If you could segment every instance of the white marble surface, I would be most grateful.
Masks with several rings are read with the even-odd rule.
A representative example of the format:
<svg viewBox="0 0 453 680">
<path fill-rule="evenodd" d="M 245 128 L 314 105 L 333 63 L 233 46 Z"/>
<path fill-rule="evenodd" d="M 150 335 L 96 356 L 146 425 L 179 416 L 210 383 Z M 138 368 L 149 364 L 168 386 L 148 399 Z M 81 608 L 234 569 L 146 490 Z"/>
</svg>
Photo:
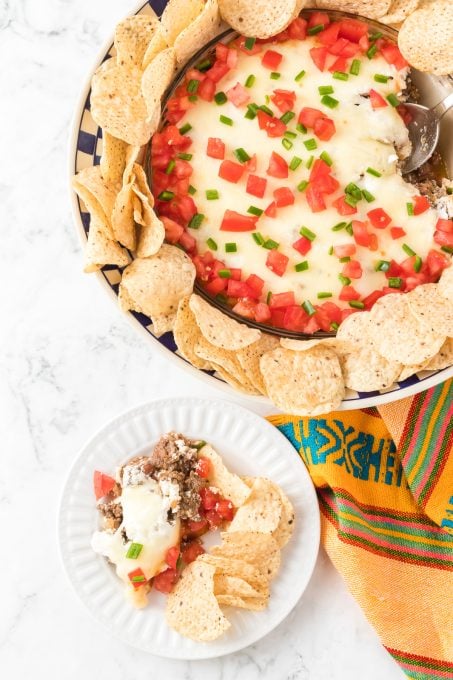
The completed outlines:
<svg viewBox="0 0 453 680">
<path fill-rule="evenodd" d="M 60 566 L 56 534 L 56 515 L 60 492 L 67 469 L 80 446 L 98 427 L 123 410 L 151 398 L 175 395 L 221 395 L 162 358 L 145 339 L 135 333 L 109 300 L 96 279 L 82 274 L 80 248 L 70 213 L 66 175 L 67 145 L 71 117 L 80 86 L 103 41 L 111 34 L 116 21 L 134 8 L 134 1 L 125 0 L 0 0 L 0 118 L 2 130 L 0 137 L 1 320 L 0 327 L 0 556 L 0 677 L 10 680 L 94 680 L 138 680 L 147 678 L 247 680 L 361 680 L 402 680 L 402 673 L 379 644 L 378 639 L 324 554 L 320 556 L 312 581 L 295 611 L 273 634 L 256 645 L 230 657 L 206 662 L 172 662 L 145 655 L 110 638 L 89 616 L 72 591 Z"/>
</svg>

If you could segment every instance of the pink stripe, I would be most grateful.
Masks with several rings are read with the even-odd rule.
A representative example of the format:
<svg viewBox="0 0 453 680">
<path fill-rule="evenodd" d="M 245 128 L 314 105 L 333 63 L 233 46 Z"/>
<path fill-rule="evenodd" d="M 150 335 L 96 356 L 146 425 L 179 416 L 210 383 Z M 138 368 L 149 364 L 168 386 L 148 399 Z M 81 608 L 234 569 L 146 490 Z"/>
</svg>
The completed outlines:
<svg viewBox="0 0 453 680">
<path fill-rule="evenodd" d="M 430 398 L 426 398 L 423 406 L 419 414 L 416 426 L 413 433 L 408 449 L 402 461 L 403 465 L 408 462 L 412 454 L 412 449 L 411 444 L 413 441 L 417 441 L 418 436 L 422 425 L 423 419 L 424 414 L 428 408 L 430 404 Z"/>
<path fill-rule="evenodd" d="M 371 520 L 378 520 L 386 522 L 392 525 L 397 525 L 411 527 L 427 531 L 437 531 L 443 535 L 443 533 L 438 527 L 434 527 L 428 524 L 424 525 L 419 525 L 409 520 L 402 520 L 391 518 L 386 517 L 382 515 L 376 515 L 367 513 L 357 506 L 355 506 L 353 502 L 342 498 L 342 503 L 353 509 L 357 510 L 365 517 Z"/>
<path fill-rule="evenodd" d="M 414 491 L 417 493 L 423 489 L 428 478 L 431 473 L 434 466 L 438 459 L 436 454 L 441 448 L 446 430 L 450 422 L 448 417 L 443 420 L 442 428 L 438 436 L 437 445 L 434 450 L 429 452 L 431 459 L 430 463 L 422 479 Z"/>
<path fill-rule="evenodd" d="M 397 659 L 395 659 L 401 667 L 411 671 L 412 672 L 418 672 L 435 677 L 440 677 L 451 678 L 451 672 L 447 670 L 448 671 L 437 670 L 427 667 L 420 666 L 416 665 L 412 665 L 408 663 L 403 662 Z"/>
<path fill-rule="evenodd" d="M 423 557 L 431 557 L 448 562 L 448 558 L 440 553 L 437 553 L 433 551 L 428 551 L 424 549 L 418 549 L 406 546 L 396 546 L 374 536 L 370 537 L 366 532 L 362 532 L 358 530 L 347 527 L 348 533 L 367 539 L 377 545 L 384 547 L 406 552 Z"/>
</svg>

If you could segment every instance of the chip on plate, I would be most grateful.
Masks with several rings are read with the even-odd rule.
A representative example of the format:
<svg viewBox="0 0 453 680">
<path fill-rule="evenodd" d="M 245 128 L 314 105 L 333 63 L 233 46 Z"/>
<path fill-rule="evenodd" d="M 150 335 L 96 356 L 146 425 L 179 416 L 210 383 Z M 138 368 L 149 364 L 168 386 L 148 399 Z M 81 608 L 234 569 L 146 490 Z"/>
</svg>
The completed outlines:
<svg viewBox="0 0 453 680">
<path fill-rule="evenodd" d="M 183 30 L 179 33 L 174 42 L 174 48 L 178 65 L 183 64 L 196 52 L 215 37 L 220 32 L 221 22 L 217 0 L 207 0 L 200 14 Z"/>
<path fill-rule="evenodd" d="M 280 565 L 280 550 L 277 542 L 271 533 L 264 533 L 257 531 L 233 531 L 229 528 L 226 532 L 222 532 L 221 536 L 222 540 L 221 545 L 215 546 L 210 550 L 211 554 L 226 557 L 230 557 L 242 559 L 251 564 L 260 568 L 265 565 L 271 578 L 275 576 L 279 569 Z"/>
<path fill-rule="evenodd" d="M 291 21 L 298 15 L 305 3 L 304 0 L 282 0 L 275 2 L 268 0 L 256 0 L 252 2 L 248 0 L 219 0 L 219 5 L 221 16 L 230 26 L 243 35 L 265 38 L 275 35 L 286 28 Z"/>
<path fill-rule="evenodd" d="M 241 324 L 230 318 L 215 308 L 198 295 L 193 294 L 190 299 L 190 307 L 200 328 L 202 334 L 209 342 L 217 347 L 229 350 L 237 350 L 247 346 L 255 342 L 262 336 L 259 330 L 250 328 L 244 324 Z"/>
<path fill-rule="evenodd" d="M 122 183 L 122 178 L 126 165 L 126 154 L 128 146 L 127 143 L 114 137 L 107 132 L 103 132 L 102 147 L 102 153 L 100 163 L 101 174 L 103 179 L 107 182 L 113 184 Z"/>
<path fill-rule="evenodd" d="M 260 368 L 260 360 L 262 355 L 266 352 L 276 348 L 279 344 L 278 338 L 269 334 L 263 333 L 260 339 L 253 343 L 243 348 L 236 351 L 236 357 L 250 383 L 262 394 L 266 395 L 266 390 Z"/>
<path fill-rule="evenodd" d="M 355 351 L 345 353 L 340 355 L 340 363 L 346 387 L 358 391 L 366 391 L 382 390 L 387 388 L 395 382 L 400 374 L 402 369 L 402 364 L 396 361 L 388 360 L 372 349 L 362 348 Z"/>
<path fill-rule="evenodd" d="M 235 558 L 224 557 L 208 553 L 204 553 L 197 558 L 197 562 L 203 562 L 208 564 L 215 568 L 215 573 L 220 575 L 231 576 L 245 580 L 257 590 L 259 591 L 267 588 L 269 583 L 269 576 L 266 570 L 261 567 L 254 566 L 243 560 Z"/>
<path fill-rule="evenodd" d="M 208 458 L 211 464 L 210 483 L 214 486 L 220 489 L 223 496 L 228 499 L 237 507 L 242 506 L 250 494 L 250 489 L 242 480 L 239 476 L 229 471 L 224 464 L 220 455 L 208 444 L 200 450 L 199 455 L 203 457 Z"/>
<path fill-rule="evenodd" d="M 195 353 L 199 358 L 209 362 L 212 367 L 229 383 L 238 390 L 251 394 L 257 394 L 259 393 L 248 379 L 238 360 L 235 352 L 226 349 L 220 348 L 212 344 L 202 336 L 198 338 L 198 342 L 194 349 Z"/>
<path fill-rule="evenodd" d="M 90 273 L 98 270 L 106 265 L 115 265 L 119 267 L 126 267 L 129 263 L 130 259 L 127 253 L 117 242 L 110 239 L 106 236 L 106 229 L 104 224 L 100 222 L 96 216 L 91 216 L 89 231 L 85 251 L 85 258 L 84 271 Z"/>
<path fill-rule="evenodd" d="M 246 500 L 237 510 L 228 530 L 232 532 L 249 532 L 254 531 L 266 533 L 272 533 L 279 525 L 282 515 L 282 505 L 280 496 L 273 483 L 264 478 L 255 478 L 249 494 Z"/>
<path fill-rule="evenodd" d="M 438 285 L 433 283 L 429 283 L 418 286 L 407 294 L 407 300 L 411 311 L 420 322 L 422 327 L 441 336 L 448 337 L 453 337 L 453 304 L 439 293 Z"/>
<path fill-rule="evenodd" d="M 127 17 L 116 26 L 114 38 L 114 45 L 116 49 L 116 59 L 118 64 L 124 66 L 134 66 L 141 67 L 145 53 L 152 38 L 156 31 L 159 30 L 159 20 L 156 14 L 154 12 L 147 14 L 138 14 Z"/>
<path fill-rule="evenodd" d="M 167 44 L 172 46 L 179 34 L 191 24 L 201 13 L 204 7 L 204 0 L 169 0 L 166 5 L 161 17 L 161 21 L 162 31 Z"/>
<path fill-rule="evenodd" d="M 257 590 L 246 581 L 240 578 L 232 576 L 227 576 L 223 574 L 216 574 L 214 578 L 214 592 L 217 598 L 220 595 L 226 595 L 249 598 L 249 597 L 258 598 L 263 598 L 263 592 Z"/>
<path fill-rule="evenodd" d="M 453 263 L 448 268 L 444 269 L 439 280 L 438 284 L 438 291 L 441 296 L 447 299 L 453 304 Z"/>
<path fill-rule="evenodd" d="M 322 9 L 337 10 L 349 12 L 373 19 L 377 19 L 387 13 L 392 0 L 316 0 L 316 4 L 317 8 Z"/>
<path fill-rule="evenodd" d="M 440 75 L 450 74 L 453 70 L 453 3 L 449 0 L 440 0 L 436 3 L 434 11 L 432 5 L 415 11 L 406 18 L 398 34 L 398 45 L 402 54 L 414 68 Z"/>
</svg>

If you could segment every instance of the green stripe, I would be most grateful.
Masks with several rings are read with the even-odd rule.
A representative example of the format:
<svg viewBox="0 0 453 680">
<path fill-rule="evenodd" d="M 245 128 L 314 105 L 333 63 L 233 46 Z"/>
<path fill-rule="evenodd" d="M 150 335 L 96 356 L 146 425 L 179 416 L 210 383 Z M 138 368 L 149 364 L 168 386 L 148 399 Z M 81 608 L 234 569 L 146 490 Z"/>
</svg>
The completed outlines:
<svg viewBox="0 0 453 680">
<path fill-rule="evenodd" d="M 401 652 L 396 652 L 392 651 L 391 653 L 394 658 L 399 661 L 409 664 L 423 667 L 445 672 L 449 671 L 453 671 L 453 665 L 447 662 L 438 662 L 432 659 L 415 659 Z"/>
<path fill-rule="evenodd" d="M 426 453 L 422 465 L 414 479 L 410 484 L 417 489 L 429 463 L 432 458 L 433 450 L 439 438 L 439 433 L 445 420 L 449 406 L 446 400 L 436 419 L 435 425 L 430 438 L 430 445 L 426 447 Z M 420 436 L 418 444 L 414 449 L 415 456 L 417 456 L 417 452 L 422 448 L 424 438 Z M 434 409 L 438 400 L 433 396 L 432 411 Z M 441 455 L 439 450 L 437 463 L 440 463 Z M 433 442 L 433 447 L 431 447 L 431 442 Z"/>
<path fill-rule="evenodd" d="M 438 453 L 436 462 L 431 473 L 428 478 L 418 497 L 419 503 L 423 502 L 426 496 L 430 490 L 432 484 L 432 480 L 434 480 L 440 467 L 444 460 L 443 455 L 446 454 L 446 449 L 447 443 L 451 435 L 453 428 L 453 419 L 449 424 L 445 433 L 444 444 L 441 449 Z"/>
<path fill-rule="evenodd" d="M 409 448 L 411 448 L 409 461 L 405 467 L 406 478 L 408 478 L 413 468 L 418 460 L 418 455 L 420 446 L 424 439 L 421 437 L 411 446 L 413 439 L 413 433 L 420 416 L 420 412 L 426 400 L 429 399 L 431 403 L 426 414 L 425 412 L 423 419 L 427 421 L 431 416 L 437 402 L 429 397 L 427 392 L 420 395 L 416 402 L 416 412 L 412 418 L 411 427 L 412 436 L 408 436 L 403 444 L 399 458 L 403 459 Z"/>
<path fill-rule="evenodd" d="M 391 511 L 384 509 L 366 506 L 361 504 L 351 495 L 346 492 L 340 490 L 334 489 L 336 497 L 349 500 L 357 506 L 359 510 L 362 510 L 374 515 L 382 515 L 390 519 L 393 519 L 410 521 L 417 524 L 423 525 L 431 529 L 434 525 L 429 519 L 424 516 L 410 513 L 400 514 L 396 511 Z"/>
</svg>

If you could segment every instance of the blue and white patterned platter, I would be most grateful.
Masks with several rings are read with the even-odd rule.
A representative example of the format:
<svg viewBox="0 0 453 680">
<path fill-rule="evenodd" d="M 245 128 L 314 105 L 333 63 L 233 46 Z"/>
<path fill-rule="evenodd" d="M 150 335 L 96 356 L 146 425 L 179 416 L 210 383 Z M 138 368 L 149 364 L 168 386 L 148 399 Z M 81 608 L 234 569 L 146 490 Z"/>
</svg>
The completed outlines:
<svg viewBox="0 0 453 680">
<path fill-rule="evenodd" d="M 83 88 L 74 114 L 69 153 L 69 174 L 70 178 L 77 172 L 86 167 L 99 164 L 102 151 L 102 132 L 92 118 L 90 112 L 90 84 L 92 73 L 111 53 L 113 43 L 111 39 L 103 48 L 91 71 Z M 347 410 L 375 406 L 397 400 L 420 392 L 453 377 L 453 366 L 437 371 L 422 371 L 382 391 L 360 392 L 348 390 L 341 406 L 341 410 Z M 158 338 L 154 337 L 151 320 L 145 315 L 135 312 L 128 312 L 127 316 L 132 325 L 151 340 L 154 348 L 171 357 L 183 368 L 202 379 L 232 395 L 239 394 L 216 374 L 195 368 L 179 355 L 171 331 Z M 71 188 L 71 199 L 74 218 L 82 242 L 86 243 L 90 220 L 88 212 Z M 96 275 L 112 298 L 116 299 L 118 295 L 118 288 L 121 277 L 121 269 L 115 266 L 105 266 Z M 151 8 L 160 16 L 168 0 L 151 0 L 138 7 L 134 14 L 148 14 Z M 271 406 L 271 402 L 264 397 L 244 395 L 240 397 Z"/>
</svg>

